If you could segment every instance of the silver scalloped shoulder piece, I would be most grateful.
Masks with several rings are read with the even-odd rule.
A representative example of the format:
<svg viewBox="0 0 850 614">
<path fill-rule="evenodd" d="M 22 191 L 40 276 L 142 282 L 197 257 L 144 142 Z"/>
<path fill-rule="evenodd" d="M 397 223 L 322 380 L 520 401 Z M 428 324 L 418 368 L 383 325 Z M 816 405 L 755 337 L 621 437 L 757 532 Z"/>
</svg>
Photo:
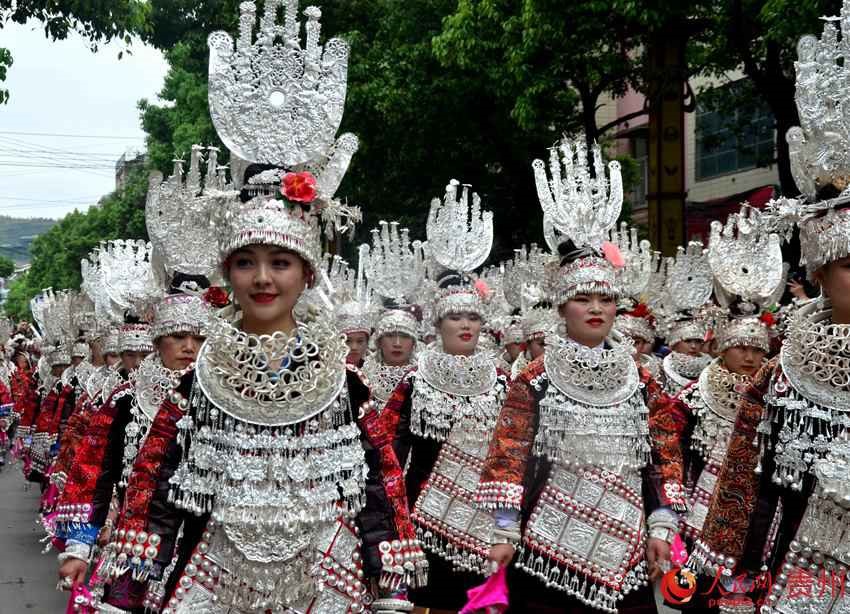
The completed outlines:
<svg viewBox="0 0 850 614">
<path fill-rule="evenodd" d="M 618 247 L 625 264 L 615 270 L 616 283 L 623 296 L 637 299 L 645 294 L 650 282 L 653 272 L 657 270 L 660 258 L 659 252 L 652 251 L 650 242 L 646 240 L 639 240 L 637 228 L 629 228 L 627 222 L 622 222 L 619 229 L 613 227 L 610 231 L 609 241 Z"/>
<path fill-rule="evenodd" d="M 227 189 L 225 177 L 217 162 L 218 149 L 209 146 L 204 186 L 202 186 L 201 165 L 204 147 L 193 144 L 188 173 L 184 173 L 183 160 L 175 160 L 173 175 L 163 182 L 163 174 L 156 172 L 150 174 L 145 214 L 146 225 L 154 252 L 164 266 L 166 275 L 170 278 L 177 272 L 192 275 L 201 275 L 212 280 L 219 269 L 219 256 L 216 242 L 209 239 L 215 234 L 213 224 L 213 209 L 217 201 L 204 193 L 209 188 L 220 192 Z"/>
<path fill-rule="evenodd" d="M 823 298 L 811 301 L 798 309 L 788 327 L 780 355 L 782 369 L 790 384 L 801 396 L 819 406 L 843 412 L 850 412 L 850 366 L 846 357 L 850 352 L 850 325 L 833 324 L 831 320 L 831 303 Z M 834 423 L 838 418 L 832 417 Z"/>
<path fill-rule="evenodd" d="M 299 324 L 290 336 L 282 331 L 271 335 L 249 335 L 220 318 L 215 318 L 207 338 L 199 351 L 196 363 L 196 380 L 204 396 L 217 408 L 229 416 L 244 422 L 268 426 L 282 426 L 300 423 L 318 414 L 331 405 L 340 394 L 346 382 L 345 356 L 349 353 L 343 338 L 336 330 L 328 317 L 316 317 L 313 321 Z"/>
<path fill-rule="evenodd" d="M 700 241 L 690 241 L 686 248 L 679 246 L 675 257 L 669 257 L 665 259 L 665 283 L 664 290 L 667 308 L 674 311 L 679 310 L 697 310 L 710 300 L 713 286 L 713 278 L 706 251 Z"/>
<path fill-rule="evenodd" d="M 608 165 L 610 179 L 606 177 L 600 148 L 596 143 L 592 149 L 594 173 L 592 177 L 588 164 L 586 140 L 581 136 L 573 141 L 565 137 L 561 141 L 559 146 L 550 149 L 549 173 L 547 177 L 545 162 L 537 158 L 532 164 L 538 196 L 544 215 L 544 219 L 551 223 L 550 235 L 554 231 L 567 236 L 579 247 L 590 246 L 598 249 L 607 238 L 608 232 L 616 223 L 622 208 L 623 192 L 619 161 L 611 161 Z"/>
<path fill-rule="evenodd" d="M 212 121 L 223 143 L 241 158 L 252 162 L 294 167 L 327 156 L 334 146 L 334 139 L 343 115 L 346 94 L 349 45 L 341 39 L 332 38 L 323 46 L 319 44 L 321 11 L 313 5 L 304 9 L 306 40 L 302 48 L 297 0 L 267 0 L 254 40 L 257 15 L 256 2 L 241 2 L 239 36 L 235 42 L 227 32 L 217 31 L 209 35 L 209 104 Z M 278 24 L 277 14 L 282 5 L 284 9 L 284 24 Z"/>
<path fill-rule="evenodd" d="M 844 88 L 850 77 L 850 66 L 845 62 L 850 55 L 850 4 L 846 0 L 842 5 L 840 18 L 826 18 L 821 38 L 809 35 L 800 38 L 797 48 L 795 100 L 801 125 L 790 128 L 786 134 L 792 175 L 798 188 L 810 199 L 814 199 L 818 188 L 840 178 L 846 179 L 850 174 L 850 122 L 847 115 Z M 840 25 L 841 37 L 835 22 Z"/>
<path fill-rule="evenodd" d="M 411 242 L 407 228 L 400 228 L 398 221 L 387 222 L 382 219 L 379 223 L 380 229 L 371 229 L 372 241 L 372 249 L 366 252 L 365 273 L 372 289 L 379 295 L 399 301 L 411 298 L 420 285 L 425 274 L 424 255 L 422 244 L 419 240 Z"/>
<path fill-rule="evenodd" d="M 431 203 L 426 229 L 430 252 L 438 264 L 446 268 L 466 272 L 471 272 L 482 264 L 489 256 L 493 239 L 493 212 L 481 210 L 481 200 L 477 193 L 472 192 L 472 202 L 470 203 L 470 188 L 452 179 L 447 186 L 443 202 L 436 197 Z"/>
<path fill-rule="evenodd" d="M 434 348 L 427 348 L 419 355 L 417 372 L 419 376 L 433 388 L 442 392 L 456 396 L 472 397 L 484 394 L 492 390 L 497 381 L 497 373 L 490 354 L 486 352 L 476 352 L 471 356 L 453 355 Z"/>
<path fill-rule="evenodd" d="M 632 396 L 638 389 L 640 382 L 637 366 L 632 356 L 633 349 L 630 344 L 624 343 L 614 334 L 609 340 L 610 348 L 599 349 L 587 347 L 553 333 L 547 336 L 544 357 L 544 364 L 548 378 L 559 391 L 572 400 L 596 407 L 612 406 L 623 402 Z"/>
<path fill-rule="evenodd" d="M 729 216 L 725 225 L 717 220 L 712 222 L 709 242 L 708 261 L 716 282 L 724 291 L 717 293 L 719 298 L 725 295 L 734 295 L 763 307 L 783 281 L 783 262 L 779 236 L 773 233 L 765 234 L 758 226 L 758 214 L 748 206 L 744 206 L 740 212 Z"/>
</svg>

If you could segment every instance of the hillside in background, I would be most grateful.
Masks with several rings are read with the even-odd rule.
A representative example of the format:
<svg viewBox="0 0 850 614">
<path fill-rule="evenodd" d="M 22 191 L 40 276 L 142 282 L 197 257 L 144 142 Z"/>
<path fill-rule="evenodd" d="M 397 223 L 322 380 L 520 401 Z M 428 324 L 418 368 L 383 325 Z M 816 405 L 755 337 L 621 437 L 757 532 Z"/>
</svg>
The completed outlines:
<svg viewBox="0 0 850 614">
<path fill-rule="evenodd" d="M 18 264 L 30 262 L 29 246 L 34 238 L 50 229 L 57 221 L 52 219 L 40 218 L 16 218 L 0 215 L 0 254 L 10 258 Z"/>
</svg>

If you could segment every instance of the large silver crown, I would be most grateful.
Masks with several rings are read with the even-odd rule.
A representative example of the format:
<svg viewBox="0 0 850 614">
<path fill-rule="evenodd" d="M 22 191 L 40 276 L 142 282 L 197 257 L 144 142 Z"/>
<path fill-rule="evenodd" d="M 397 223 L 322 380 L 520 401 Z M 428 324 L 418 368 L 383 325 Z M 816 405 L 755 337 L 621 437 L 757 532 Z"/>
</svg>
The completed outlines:
<svg viewBox="0 0 850 614">
<path fill-rule="evenodd" d="M 708 261 L 716 283 L 717 297 L 722 302 L 735 296 L 760 306 L 766 306 L 784 280 L 783 262 L 779 236 L 773 233 L 764 233 L 759 226 L 759 213 L 745 205 L 739 213 L 729 215 L 726 224 L 716 221 L 712 221 L 708 253 Z"/>
<path fill-rule="evenodd" d="M 199 275 L 212 279 L 219 267 L 219 256 L 216 242 L 209 239 L 214 235 L 213 210 L 218 201 L 216 196 L 226 188 L 225 167 L 219 167 L 217 162 L 218 150 L 213 147 L 207 148 L 206 173 L 202 178 L 201 167 L 204 149 L 201 145 L 192 145 L 188 174 L 184 172 L 183 160 L 175 160 L 173 174 L 164 182 L 162 173 L 156 172 L 150 174 L 145 216 L 147 229 L 156 258 L 160 260 L 169 279 L 177 272 L 192 275 Z"/>
<path fill-rule="evenodd" d="M 116 324 L 123 322 L 123 316 L 126 311 L 140 318 L 163 297 L 164 291 L 151 263 L 151 244 L 141 240 L 115 240 L 103 243 L 86 258 L 81 263 L 84 290 L 94 299 L 96 312 L 98 316 Z"/>
<path fill-rule="evenodd" d="M 388 223 L 383 220 L 379 222 L 380 229 L 372 229 L 372 248 L 366 250 L 364 271 L 372 289 L 379 295 L 399 301 L 413 297 L 422 282 L 425 274 L 425 258 L 422 244 L 419 240 L 411 242 L 406 228 L 399 229 L 399 224 L 395 221 Z"/>
<path fill-rule="evenodd" d="M 259 20 L 259 30 L 253 39 L 258 16 L 255 1 L 240 3 L 239 35 L 235 43 L 229 33 L 218 31 L 209 35 L 209 104 L 212 121 L 223 143 L 239 157 L 248 161 L 293 167 L 327 157 L 334 147 L 334 139 L 343 115 L 347 85 L 348 44 L 340 39 L 331 39 L 323 46 L 319 44 L 321 11 L 312 5 L 304 10 L 306 41 L 302 48 L 297 0 L 266 0 L 264 13 Z M 356 139 L 343 135 L 340 146 L 348 156 L 352 145 L 356 148 Z M 278 10 L 284 6 L 284 24 L 277 23 Z"/>
<path fill-rule="evenodd" d="M 814 199 L 818 188 L 840 178 L 845 185 L 850 177 L 850 116 L 847 111 L 846 87 L 850 79 L 850 65 L 846 64 L 850 56 L 850 1 L 843 0 L 840 18 L 827 19 L 820 39 L 810 35 L 800 38 L 797 47 L 798 59 L 795 63 L 796 75 L 796 91 L 795 98 L 801 125 L 789 129 L 786 135 L 793 177 L 798 188 L 810 199 Z M 841 37 L 835 23 L 840 25 Z"/>
<path fill-rule="evenodd" d="M 557 259 L 552 254 L 545 251 L 533 243 L 530 248 L 522 247 L 514 251 L 514 258 L 503 265 L 504 270 L 503 289 L 505 297 L 510 305 L 514 308 L 523 308 L 529 296 L 533 295 L 539 297 L 532 304 L 540 301 L 549 299 L 550 287 L 550 279 L 553 274 L 552 268 L 557 268 Z"/>
<path fill-rule="evenodd" d="M 434 198 L 431 203 L 426 229 L 430 252 L 437 263 L 446 268 L 464 272 L 471 272 L 485 262 L 491 250 L 493 237 L 493 216 L 492 212 L 482 210 L 480 197 L 473 191 L 471 204 L 469 186 L 461 186 L 458 181 L 452 179 L 447 186 L 444 200 Z"/>
<path fill-rule="evenodd" d="M 70 351 L 70 344 L 75 340 L 76 334 L 72 318 L 72 304 L 75 296 L 68 290 L 55 291 L 48 287 L 30 301 L 30 309 L 34 319 L 40 330 L 45 344 L 56 346 L 63 345 L 69 345 L 66 349 Z"/>
<path fill-rule="evenodd" d="M 665 269 L 666 273 L 664 289 L 666 310 L 678 311 L 699 309 L 709 302 L 713 287 L 713 278 L 706 251 L 701 241 L 690 241 L 686 247 L 679 246 L 675 257 L 665 258 Z"/>
<path fill-rule="evenodd" d="M 572 240 L 577 247 L 590 246 L 598 250 L 607 237 L 609 230 L 615 225 L 622 208 L 623 192 L 619 161 L 611 161 L 608 165 L 610 179 L 606 177 L 600 146 L 596 145 L 592 149 L 594 173 L 592 177 L 588 163 L 586 140 L 582 136 L 573 141 L 564 136 L 559 145 L 550 150 L 548 177 L 545 163 L 537 158 L 532 164 L 539 201 L 544 214 L 544 233 L 550 246 L 556 234 L 563 235 Z"/>
</svg>

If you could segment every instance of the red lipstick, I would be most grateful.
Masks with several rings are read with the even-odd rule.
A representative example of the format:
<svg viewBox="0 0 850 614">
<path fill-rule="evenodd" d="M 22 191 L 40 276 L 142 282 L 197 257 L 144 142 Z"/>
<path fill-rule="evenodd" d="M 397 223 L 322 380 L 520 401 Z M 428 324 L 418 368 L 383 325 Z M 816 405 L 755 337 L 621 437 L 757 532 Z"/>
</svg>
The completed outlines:
<svg viewBox="0 0 850 614">
<path fill-rule="evenodd" d="M 251 299 L 256 303 L 263 304 L 267 304 L 273 302 L 277 296 L 276 294 L 264 293 L 251 294 Z"/>
<path fill-rule="evenodd" d="M 473 337 L 474 336 L 470 333 L 463 333 L 459 335 L 460 339 L 464 341 L 470 341 Z"/>
</svg>

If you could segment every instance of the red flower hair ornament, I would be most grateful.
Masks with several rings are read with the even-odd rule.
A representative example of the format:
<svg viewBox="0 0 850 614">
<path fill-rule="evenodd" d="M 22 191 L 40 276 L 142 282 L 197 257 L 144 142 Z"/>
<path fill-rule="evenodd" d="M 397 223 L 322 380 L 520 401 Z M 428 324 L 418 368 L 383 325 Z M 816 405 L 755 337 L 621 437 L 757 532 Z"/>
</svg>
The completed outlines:
<svg viewBox="0 0 850 614">
<path fill-rule="evenodd" d="M 304 171 L 302 172 L 291 172 L 284 175 L 281 185 L 281 194 L 289 201 L 301 203 L 309 203 L 316 199 L 317 196 L 316 179 L 310 172 Z"/>
</svg>

